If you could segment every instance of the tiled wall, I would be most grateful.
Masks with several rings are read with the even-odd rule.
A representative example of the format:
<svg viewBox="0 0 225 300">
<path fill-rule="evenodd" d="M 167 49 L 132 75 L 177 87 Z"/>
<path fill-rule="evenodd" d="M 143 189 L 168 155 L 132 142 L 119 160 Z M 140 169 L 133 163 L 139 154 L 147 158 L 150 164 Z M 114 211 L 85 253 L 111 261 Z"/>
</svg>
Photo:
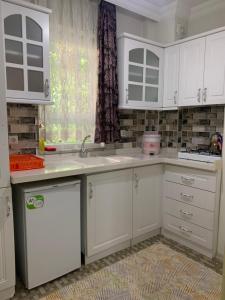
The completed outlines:
<svg viewBox="0 0 225 300">
<path fill-rule="evenodd" d="M 7 105 L 8 115 L 8 123 L 9 137 L 11 137 L 9 144 L 10 152 L 11 154 L 16 153 L 36 153 L 36 149 L 38 142 L 38 106 L 31 105 L 9 104 Z M 18 144 L 17 142 L 18 139 Z"/>
<path fill-rule="evenodd" d="M 160 132 L 161 136 L 161 146 L 165 148 L 166 147 L 174 148 L 187 147 L 195 148 L 197 146 L 203 148 L 207 147 L 209 145 L 210 137 L 214 132 L 219 132 L 223 134 L 224 110 L 224 106 L 209 106 L 205 107 L 186 108 L 175 111 L 163 111 L 159 112 L 155 111 L 142 112 L 144 111 L 120 110 L 121 128 L 122 142 L 127 142 L 131 141 L 135 144 L 140 145 L 141 138 L 145 126 L 149 126 L 150 130 L 154 129 Z M 139 127 L 141 123 L 142 127 Z"/>
<path fill-rule="evenodd" d="M 120 110 L 121 142 L 115 146 L 119 148 L 126 146 L 132 147 L 141 146 L 143 132 L 147 126 L 150 130 L 156 130 L 160 132 L 161 136 L 161 146 L 165 148 L 196 147 L 196 146 L 205 147 L 209 145 L 210 136 L 215 132 L 219 132 L 223 134 L 224 110 L 223 106 L 211 106 L 206 107 L 186 108 L 175 111 L 162 111 L 124 110 Z M 18 137 L 18 144 L 14 143 L 10 145 L 10 153 L 35 153 L 38 142 L 38 106 L 28 105 L 8 104 L 8 118 L 9 136 L 13 136 Z M 114 146 L 109 144 L 109 148 Z"/>
</svg>

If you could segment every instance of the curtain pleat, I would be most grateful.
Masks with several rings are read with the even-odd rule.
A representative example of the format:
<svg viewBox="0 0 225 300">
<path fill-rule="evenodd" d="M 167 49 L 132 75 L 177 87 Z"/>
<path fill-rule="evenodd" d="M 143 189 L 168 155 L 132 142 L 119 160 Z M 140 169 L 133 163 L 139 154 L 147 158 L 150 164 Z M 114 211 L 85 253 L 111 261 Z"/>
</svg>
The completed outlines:
<svg viewBox="0 0 225 300">
<path fill-rule="evenodd" d="M 116 7 L 112 4 L 102 0 L 99 6 L 98 23 L 98 35 L 97 39 L 98 43 L 98 52 L 99 56 L 98 69 L 98 94 L 96 108 L 96 118 L 95 141 L 97 143 L 104 142 L 108 144 L 116 142 L 120 140 L 120 126 L 119 121 L 118 98 L 118 87 L 117 64 L 117 50 L 116 27 Z"/>
</svg>

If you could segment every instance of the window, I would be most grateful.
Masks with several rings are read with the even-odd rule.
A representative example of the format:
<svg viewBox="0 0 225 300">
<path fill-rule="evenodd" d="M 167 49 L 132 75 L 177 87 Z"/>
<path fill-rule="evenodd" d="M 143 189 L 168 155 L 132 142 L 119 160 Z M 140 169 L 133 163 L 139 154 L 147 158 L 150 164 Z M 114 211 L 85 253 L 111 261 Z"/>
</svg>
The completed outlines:
<svg viewBox="0 0 225 300">
<path fill-rule="evenodd" d="M 50 55 L 51 77 L 51 96 L 54 104 L 49 106 L 44 107 L 44 113 L 47 143 L 76 143 L 80 144 L 85 135 L 91 135 L 91 141 L 94 141 L 95 119 L 95 115 L 97 91 L 97 14 L 97 3 L 87 0 L 75 0 L 71 1 L 55 0 L 48 1 L 53 12 L 50 18 Z"/>
</svg>

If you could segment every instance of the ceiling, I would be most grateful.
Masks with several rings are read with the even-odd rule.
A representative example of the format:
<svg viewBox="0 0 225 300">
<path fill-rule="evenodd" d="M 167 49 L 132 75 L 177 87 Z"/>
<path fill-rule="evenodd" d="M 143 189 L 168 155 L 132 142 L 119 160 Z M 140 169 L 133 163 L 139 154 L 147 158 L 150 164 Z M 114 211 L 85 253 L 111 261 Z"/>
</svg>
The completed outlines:
<svg viewBox="0 0 225 300">
<path fill-rule="evenodd" d="M 148 3 L 149 1 L 149 3 L 154 5 L 160 7 L 160 8 L 169 4 L 175 1 L 176 0 L 147 0 Z"/>
</svg>

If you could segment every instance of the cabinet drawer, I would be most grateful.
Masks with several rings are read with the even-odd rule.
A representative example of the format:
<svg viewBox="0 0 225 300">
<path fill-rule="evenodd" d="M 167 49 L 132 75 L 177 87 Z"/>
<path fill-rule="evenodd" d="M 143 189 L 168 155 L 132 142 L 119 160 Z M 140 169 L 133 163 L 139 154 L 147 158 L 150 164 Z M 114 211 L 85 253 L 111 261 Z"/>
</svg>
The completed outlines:
<svg viewBox="0 0 225 300">
<path fill-rule="evenodd" d="M 164 201 L 164 212 L 181 219 L 189 223 L 191 223 L 205 228 L 209 230 L 213 230 L 214 222 L 214 213 L 212 212 L 207 211 L 203 209 L 193 206 L 174 200 L 168 199 L 170 198 L 165 198 Z"/>
<path fill-rule="evenodd" d="M 166 181 L 165 183 L 164 181 L 164 197 L 169 198 L 183 202 L 191 205 L 211 211 L 215 211 L 215 198 L 216 194 L 214 193 L 190 187 L 185 186 L 178 184 Z"/>
<path fill-rule="evenodd" d="M 200 175 L 190 172 L 183 172 L 185 173 L 179 172 L 175 172 L 166 170 L 165 173 L 165 180 L 167 181 L 176 183 L 204 190 L 214 192 L 216 191 L 216 177 L 213 173 L 212 175 L 208 174 L 198 174 Z"/>
<path fill-rule="evenodd" d="M 186 239 L 208 249 L 212 249 L 213 247 L 213 232 L 193 224 L 191 224 L 175 217 L 171 216 L 167 214 L 164 214 L 163 220 L 164 224 L 164 228 L 180 236 L 184 239 Z"/>
</svg>

